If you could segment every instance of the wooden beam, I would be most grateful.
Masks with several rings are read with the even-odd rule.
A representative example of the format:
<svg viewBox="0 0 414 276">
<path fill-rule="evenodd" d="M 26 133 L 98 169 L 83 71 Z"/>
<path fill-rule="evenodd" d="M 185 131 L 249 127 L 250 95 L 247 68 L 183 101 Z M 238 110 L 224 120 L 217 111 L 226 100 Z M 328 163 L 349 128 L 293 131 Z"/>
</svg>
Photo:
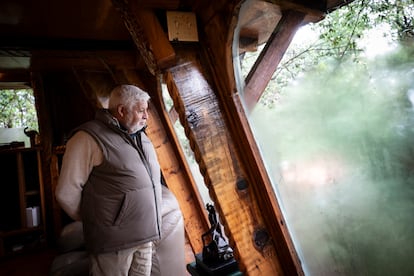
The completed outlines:
<svg viewBox="0 0 414 276">
<path fill-rule="evenodd" d="M 39 131 L 41 138 L 40 142 L 42 147 L 41 154 L 43 175 L 44 193 L 46 205 L 50 204 L 46 210 L 47 221 L 51 222 L 47 224 L 47 233 L 53 233 L 53 240 L 56 241 L 62 227 L 60 217 L 60 212 L 61 210 L 56 203 L 54 192 L 56 187 L 53 184 L 57 183 L 57 176 L 58 171 L 55 170 L 58 163 L 57 164 L 56 154 L 52 152 L 53 142 L 53 126 L 51 120 L 53 116 L 48 109 L 43 80 L 41 73 L 37 71 L 31 71 L 31 82 L 35 99 L 36 110 L 38 115 Z"/>
<path fill-rule="evenodd" d="M 114 7 L 119 11 L 130 34 L 133 40 L 144 60 L 147 67 L 150 72 L 154 75 L 159 71 L 156 60 L 153 53 L 150 48 L 148 40 L 145 36 L 144 29 L 145 27 L 140 24 L 135 16 L 131 10 L 129 6 L 128 1 L 124 0 L 112 0 Z"/>
<path fill-rule="evenodd" d="M 99 70 L 108 71 L 109 69 L 114 70 L 119 68 L 126 69 L 133 69 L 146 68 L 141 58 L 136 51 L 97 51 L 93 52 L 87 51 L 44 51 L 38 50 L 32 52 L 31 68 L 32 70 L 43 71 L 66 70 L 74 68 L 84 68 L 88 70 Z"/>
<path fill-rule="evenodd" d="M 3 82 L 29 82 L 30 80 L 30 74 L 28 70 L 21 69 L 13 70 L 1 70 L 0 68 L 0 81 Z"/>
<path fill-rule="evenodd" d="M 148 41 L 150 49 L 153 52 L 157 65 L 160 69 L 164 69 L 171 66 L 175 63 L 175 51 L 170 43 L 167 35 L 162 28 L 156 16 L 152 10 L 146 9 L 142 9 L 142 7 L 138 6 L 136 2 L 130 1 L 130 6 L 136 18 L 142 26 L 144 26 L 143 30 Z"/>
<path fill-rule="evenodd" d="M 248 52 L 253 52 L 257 51 L 258 45 L 258 37 L 240 36 L 239 41 L 239 53 Z"/>
<path fill-rule="evenodd" d="M 218 12 L 217 16 L 209 18 L 208 26 L 205 30 L 206 35 L 200 45 L 204 46 L 204 55 L 208 61 L 202 67 L 206 70 L 210 69 L 214 80 L 210 82 L 215 84 L 217 88 L 216 94 L 219 98 L 221 109 L 225 118 L 226 127 L 234 141 L 235 151 L 240 161 L 240 166 L 245 173 L 249 192 L 253 192 L 253 196 L 243 197 L 243 201 L 251 200 L 259 206 L 259 211 L 265 223 L 265 228 L 270 235 L 271 242 L 276 250 L 276 262 L 281 265 L 283 272 L 278 274 L 274 273 L 264 274 L 260 269 L 249 271 L 249 275 L 304 275 L 300 260 L 296 252 L 271 182 L 268 175 L 249 123 L 241 97 L 240 88 L 237 84 L 236 79 L 240 78 L 240 75 L 235 75 L 234 64 L 239 56 L 234 56 L 233 48 L 240 37 L 235 37 L 239 20 L 239 15 L 245 4 L 241 2 L 233 10 L 229 9 L 231 20 L 227 29 L 219 28 L 223 23 L 223 18 L 226 18 L 225 14 Z M 263 254 L 267 256 L 266 250 L 261 250 Z M 249 257 L 254 259 L 253 255 Z"/>
<path fill-rule="evenodd" d="M 251 111 L 260 98 L 272 77 L 284 54 L 291 42 L 297 30 L 301 25 L 305 14 L 291 10 L 283 12 L 282 17 L 268 41 L 265 47 L 262 51 L 245 80 L 246 84 L 243 95 L 244 101 L 248 111 Z"/>
<path fill-rule="evenodd" d="M 161 170 L 168 186 L 178 200 L 184 219 L 184 225 L 189 241 L 194 252 L 198 252 L 202 251 L 203 245 L 201 238 L 202 234 L 206 232 L 209 228 L 206 212 L 203 207 L 203 204 L 199 194 L 198 194 L 195 182 L 191 174 L 191 171 L 180 148 L 173 148 L 180 145 L 177 138 L 171 143 L 167 137 L 165 130 L 174 131 L 172 125 L 166 128 L 162 123 L 158 113 L 151 111 L 155 109 L 153 105 L 150 111 L 150 115 L 151 121 L 147 130 L 148 135 L 153 143 L 160 161 Z M 179 155 L 182 159 L 177 159 L 176 149 L 181 151 Z M 163 114 L 165 117 L 169 114 Z"/>
<path fill-rule="evenodd" d="M 327 1 L 323 0 L 314 1 L 298 0 L 293 1 L 281 0 L 265 0 L 279 6 L 281 10 L 292 10 L 296 11 L 305 15 L 304 22 L 317 22 L 321 20 L 325 17 L 327 10 Z"/>
<path fill-rule="evenodd" d="M 0 90 L 7 89 L 12 89 L 16 90 L 23 89 L 29 89 L 31 88 L 30 83 L 22 82 L 0 82 Z"/>
<path fill-rule="evenodd" d="M 270 238 L 269 232 L 264 223 L 264 219 L 252 189 L 247 187 L 256 184 L 247 182 L 234 149 L 234 144 L 229 134 L 216 96 L 198 55 L 185 51 L 179 54 L 181 65 L 169 69 L 165 79 L 186 134 L 196 158 L 212 199 L 219 214 L 220 219 L 224 226 L 224 230 L 234 251 L 241 270 L 246 275 L 284 275 L 273 243 Z"/>
<path fill-rule="evenodd" d="M 60 51 L 87 51 L 91 52 L 98 51 L 126 51 L 135 49 L 135 45 L 129 37 L 127 33 L 125 38 L 121 38 L 103 39 L 99 40 L 92 37 L 82 38 L 62 38 L 40 37 L 24 34 L 17 36 L 3 35 L 0 44 L 0 53 L 2 56 L 21 57 L 30 57 L 33 50 L 44 50 L 44 49 Z M 62 34 L 63 30 L 58 33 Z"/>
<path fill-rule="evenodd" d="M 137 4 L 138 5 L 143 8 L 159 9 L 168 10 L 175 10 L 179 8 L 181 1 L 179 0 L 134 0 Z"/>
<path fill-rule="evenodd" d="M 143 9 L 135 1 L 119 0 L 112 0 L 114 6 L 120 13 L 133 40 L 144 60 L 150 73 L 154 75 L 162 69 L 168 67 L 175 60 L 175 53 L 155 14 L 150 9 Z"/>
<path fill-rule="evenodd" d="M 172 123 L 173 124 L 179 119 L 178 117 L 178 113 L 176 111 L 174 107 L 172 107 L 168 113 L 169 113 L 169 116 L 170 120 Z"/>
</svg>

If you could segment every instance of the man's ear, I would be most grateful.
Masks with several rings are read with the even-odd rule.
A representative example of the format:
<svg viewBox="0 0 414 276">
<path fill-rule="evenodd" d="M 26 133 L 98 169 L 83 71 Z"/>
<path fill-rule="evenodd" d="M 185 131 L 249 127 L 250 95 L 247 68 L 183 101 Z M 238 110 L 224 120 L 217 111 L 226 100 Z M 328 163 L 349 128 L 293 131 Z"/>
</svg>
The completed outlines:
<svg viewBox="0 0 414 276">
<path fill-rule="evenodd" d="M 121 104 L 117 106 L 117 112 L 119 116 L 123 117 L 125 114 L 124 115 L 125 110 L 125 106 Z"/>
</svg>

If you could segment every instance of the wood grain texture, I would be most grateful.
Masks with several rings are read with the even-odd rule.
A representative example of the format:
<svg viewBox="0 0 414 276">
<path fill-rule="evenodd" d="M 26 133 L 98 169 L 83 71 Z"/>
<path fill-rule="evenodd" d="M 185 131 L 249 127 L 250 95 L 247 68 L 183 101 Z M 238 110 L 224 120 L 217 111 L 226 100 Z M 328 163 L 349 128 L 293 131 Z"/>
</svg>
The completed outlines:
<svg viewBox="0 0 414 276">
<path fill-rule="evenodd" d="M 137 47 L 146 64 L 149 71 L 154 75 L 159 72 L 159 68 L 150 43 L 146 35 L 145 30 L 145 26 L 139 21 L 130 5 L 128 1 L 124 0 L 112 0 L 114 7 L 119 11 L 120 15 L 124 22 L 127 29 L 130 34 L 133 41 Z"/>
<path fill-rule="evenodd" d="M 245 81 L 237 74 L 237 67 L 234 63 L 238 62 L 237 50 L 238 40 L 238 32 L 239 14 L 245 1 L 234 1 L 233 10 L 226 15 L 218 12 L 217 16 L 204 23 L 204 41 L 202 41 L 204 55 L 208 61 L 204 68 L 210 71 L 217 89 L 216 93 L 220 102 L 227 129 L 233 139 L 236 153 L 240 161 L 240 166 L 244 170 L 246 178 L 254 195 L 250 199 L 256 202 L 259 207 L 272 242 L 277 250 L 277 258 L 276 265 L 280 264 L 283 271 L 280 275 L 304 275 L 299 257 L 296 252 L 273 189 L 272 184 L 268 176 L 259 150 L 249 125 L 246 111 L 241 98 L 243 88 L 241 84 Z M 261 271 L 254 269 L 248 272 L 249 275 L 261 275 Z M 220 27 L 223 22 L 229 25 L 226 29 Z M 275 271 L 274 275 L 279 275 Z"/>
<path fill-rule="evenodd" d="M 148 41 L 148 50 L 152 51 L 157 65 L 160 69 L 166 68 L 174 64 L 175 60 L 175 53 L 173 48 L 169 41 L 167 34 L 164 32 L 158 19 L 153 11 L 149 9 L 143 9 L 139 6 L 133 1 L 131 1 L 129 6 L 137 23 L 142 27 L 145 37 Z"/>
<path fill-rule="evenodd" d="M 196 55 L 187 55 L 181 52 L 180 65 L 169 70 L 165 79 L 181 121 L 196 157 L 213 201 L 225 227 L 225 231 L 235 252 L 241 270 L 249 275 L 283 275 L 274 247 L 269 240 L 260 246 L 254 241 L 259 229 L 267 233 L 264 225 L 262 215 L 251 189 L 237 190 L 237 183 L 244 178 L 243 173 L 240 168 L 238 159 L 234 153 L 233 143 L 228 132 L 220 109 L 218 100 L 200 61 Z"/>
</svg>

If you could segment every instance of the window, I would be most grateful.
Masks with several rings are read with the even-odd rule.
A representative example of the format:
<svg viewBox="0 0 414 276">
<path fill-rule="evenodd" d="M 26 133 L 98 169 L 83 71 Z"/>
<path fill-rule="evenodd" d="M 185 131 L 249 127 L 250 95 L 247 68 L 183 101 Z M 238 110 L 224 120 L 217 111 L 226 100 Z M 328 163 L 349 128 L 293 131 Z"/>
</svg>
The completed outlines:
<svg viewBox="0 0 414 276">
<path fill-rule="evenodd" d="M 0 143 L 5 144 L 16 141 L 25 142 L 26 147 L 30 147 L 30 138 L 24 134 L 24 129 L 29 130 L 38 131 L 38 123 L 33 92 L 31 89 L 2 89 L 0 92 Z"/>
<path fill-rule="evenodd" d="M 356 64 L 353 58 L 339 64 L 328 56 L 314 64 L 302 63 L 299 68 L 312 67 L 311 72 L 302 72 L 288 83 L 285 89 L 281 89 L 282 82 L 277 82 L 276 74 L 269 84 L 265 93 L 253 110 L 249 111 L 249 122 L 257 142 L 283 212 L 306 275 L 413 275 L 414 265 L 411 260 L 414 255 L 414 227 L 412 220 L 414 209 L 414 86 L 412 81 L 414 77 L 412 48 L 398 50 L 394 46 L 395 50 L 374 58 L 364 55 Z M 259 55 L 255 52 L 244 54 L 241 68 L 235 68 L 235 73 L 252 68 L 246 61 L 246 55 Z M 291 45 L 283 60 L 288 60 L 293 52 L 296 40 Z M 294 38 L 301 39 L 307 34 L 303 28 Z M 246 74 L 238 77 L 243 80 Z"/>
</svg>

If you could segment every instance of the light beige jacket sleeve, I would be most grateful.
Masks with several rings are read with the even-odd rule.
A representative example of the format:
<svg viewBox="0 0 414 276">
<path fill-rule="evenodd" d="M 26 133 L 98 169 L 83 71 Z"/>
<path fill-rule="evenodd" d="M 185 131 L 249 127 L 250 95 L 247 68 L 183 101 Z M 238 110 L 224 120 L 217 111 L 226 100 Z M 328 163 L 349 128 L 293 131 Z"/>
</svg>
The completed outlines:
<svg viewBox="0 0 414 276">
<path fill-rule="evenodd" d="M 103 160 L 102 150 L 97 143 L 94 138 L 84 131 L 78 131 L 75 135 L 70 138 L 66 145 L 59 177 L 55 193 L 56 199 L 64 211 L 74 220 L 81 220 L 80 209 L 82 194 L 82 190 L 94 166 L 101 164 Z"/>
</svg>

